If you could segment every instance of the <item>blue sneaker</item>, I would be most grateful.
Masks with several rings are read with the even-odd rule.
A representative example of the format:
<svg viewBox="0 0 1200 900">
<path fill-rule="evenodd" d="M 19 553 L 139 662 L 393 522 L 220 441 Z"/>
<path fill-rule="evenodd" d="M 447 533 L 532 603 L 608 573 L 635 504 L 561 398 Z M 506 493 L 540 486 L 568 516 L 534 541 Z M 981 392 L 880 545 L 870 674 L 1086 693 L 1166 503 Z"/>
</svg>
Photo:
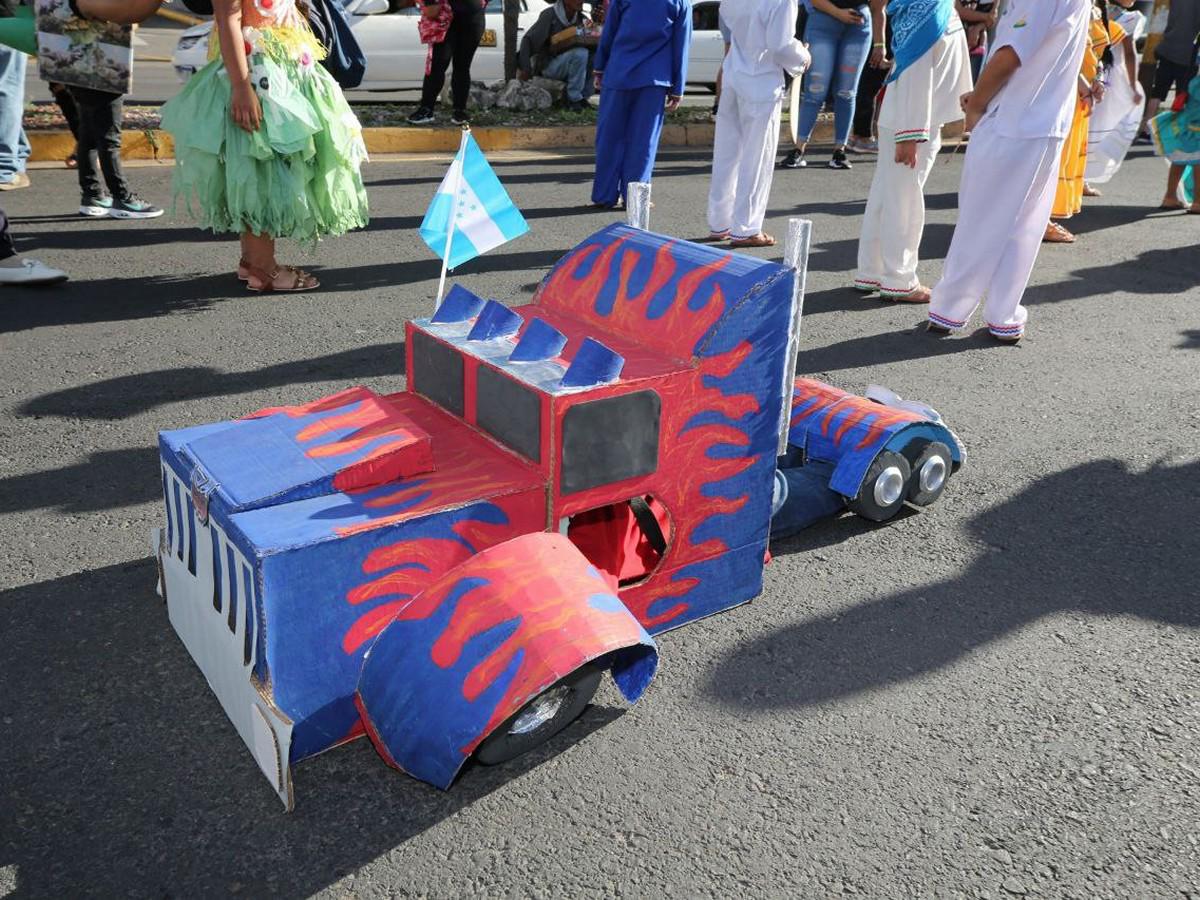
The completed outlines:
<svg viewBox="0 0 1200 900">
<path fill-rule="evenodd" d="M 126 198 L 113 201 L 107 215 L 112 218 L 135 219 L 144 219 L 155 218 L 163 215 L 165 211 L 135 197 L 131 195 Z"/>
<path fill-rule="evenodd" d="M 84 196 L 81 200 L 79 211 L 80 216 L 95 218 L 108 216 L 112 208 L 113 204 L 112 198 L 107 196 L 95 197 Z"/>
</svg>

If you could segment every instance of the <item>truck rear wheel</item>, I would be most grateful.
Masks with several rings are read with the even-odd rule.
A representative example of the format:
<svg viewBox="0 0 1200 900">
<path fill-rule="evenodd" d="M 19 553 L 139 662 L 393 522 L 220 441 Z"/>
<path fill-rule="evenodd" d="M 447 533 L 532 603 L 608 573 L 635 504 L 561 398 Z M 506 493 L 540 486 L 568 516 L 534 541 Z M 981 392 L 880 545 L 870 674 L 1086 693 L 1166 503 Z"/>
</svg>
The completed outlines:
<svg viewBox="0 0 1200 900">
<path fill-rule="evenodd" d="M 884 522 L 895 516 L 904 505 L 912 470 L 908 460 L 901 454 L 886 450 L 879 453 L 869 468 L 858 496 L 848 504 L 852 512 L 873 522 Z"/>
<path fill-rule="evenodd" d="M 940 498 L 952 470 L 953 463 L 950 449 L 943 442 L 933 441 L 925 445 L 912 464 L 912 473 L 908 489 L 908 501 L 917 506 L 924 507 L 932 504 Z"/>
<path fill-rule="evenodd" d="M 514 759 L 551 739 L 581 715 L 598 688 L 605 669 L 593 663 L 583 666 L 562 679 L 530 701 L 482 742 L 475 753 L 475 758 L 484 765 L 495 765 Z"/>
</svg>

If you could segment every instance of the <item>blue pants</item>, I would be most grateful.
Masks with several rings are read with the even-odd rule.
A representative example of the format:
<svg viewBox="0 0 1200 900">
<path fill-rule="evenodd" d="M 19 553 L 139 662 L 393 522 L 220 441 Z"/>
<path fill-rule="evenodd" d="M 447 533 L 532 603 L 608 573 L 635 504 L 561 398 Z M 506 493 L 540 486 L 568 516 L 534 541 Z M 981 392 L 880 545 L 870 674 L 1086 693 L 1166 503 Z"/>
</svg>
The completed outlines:
<svg viewBox="0 0 1200 900">
<path fill-rule="evenodd" d="M 811 135 L 819 114 L 831 89 L 834 96 L 835 126 L 835 144 L 841 146 L 847 143 L 853 121 L 859 79 L 870 54 L 871 28 L 868 8 L 865 4 L 857 10 L 865 18 L 861 25 L 848 25 L 833 17 L 816 10 L 810 12 L 805 33 L 812 59 L 811 67 L 805 75 L 804 88 L 797 131 L 799 142 L 806 143 Z"/>
<path fill-rule="evenodd" d="M 0 182 L 12 181 L 16 174 L 25 171 L 26 161 L 30 154 L 30 147 L 23 128 L 26 60 L 25 54 L 5 46 L 0 46 Z"/>
<path fill-rule="evenodd" d="M 542 77 L 565 82 L 566 88 L 566 95 L 569 101 L 576 102 L 586 99 L 591 93 L 590 62 L 590 51 L 584 47 L 575 47 L 554 57 L 546 66 L 542 73 Z"/>
<path fill-rule="evenodd" d="M 667 88 L 654 86 L 630 90 L 602 89 L 596 136 L 596 167 L 592 195 L 592 203 L 611 205 L 624 198 L 627 184 L 637 182 L 650 183 L 665 114 Z"/>
</svg>

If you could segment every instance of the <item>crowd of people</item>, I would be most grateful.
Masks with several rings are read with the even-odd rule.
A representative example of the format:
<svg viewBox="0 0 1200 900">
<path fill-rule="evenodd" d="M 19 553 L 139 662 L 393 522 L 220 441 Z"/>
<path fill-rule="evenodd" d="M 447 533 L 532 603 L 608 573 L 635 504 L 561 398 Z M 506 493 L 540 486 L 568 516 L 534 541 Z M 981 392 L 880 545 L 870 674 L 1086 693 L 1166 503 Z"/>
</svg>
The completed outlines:
<svg viewBox="0 0 1200 900">
<path fill-rule="evenodd" d="M 833 109 L 832 169 L 850 169 L 849 153 L 878 153 L 851 284 L 858 291 L 901 302 L 929 304 L 928 328 L 940 334 L 963 328 L 980 304 L 990 333 L 1001 341 L 1020 340 L 1028 320 L 1021 299 L 1042 243 L 1075 241 L 1063 223 L 1081 210 L 1084 197 L 1100 193 L 1085 181 L 1093 113 L 1119 86 L 1132 118 L 1172 165 L 1162 208 L 1200 213 L 1188 169 L 1200 159 L 1200 84 L 1195 70 L 1200 46 L 1200 0 L 1172 0 L 1147 103 L 1139 83 L 1137 39 L 1144 19 L 1131 1 L 1049 0 L 722 0 L 719 20 L 727 48 L 718 93 L 707 240 L 739 248 L 772 246 L 776 239 L 762 230 L 775 168 L 803 169 L 821 111 Z M 324 49 L 306 23 L 303 0 L 213 0 L 215 49 L 211 60 L 162 111 L 175 146 L 174 202 L 208 230 L 240 236 L 236 275 L 252 292 L 310 291 L 320 285 L 312 274 L 277 260 L 275 241 L 284 237 L 305 244 L 365 226 L 369 208 L 359 169 L 366 156 L 360 128 L 336 81 L 320 65 Z M 551 77 L 564 81 L 568 105 L 582 109 L 593 89 L 600 94 L 592 204 L 618 209 L 630 183 L 651 181 L 663 119 L 683 97 L 693 13 L 690 0 L 606 0 L 585 10 L 582 0 L 547 0 L 548 7 L 524 36 L 517 57 L 518 78 Z M 76 128 L 82 215 L 133 218 L 162 214 L 132 195 L 119 164 L 121 98 L 72 88 L 61 93 Z M 430 47 L 421 101 L 410 122 L 429 122 L 449 70 L 454 122 L 467 122 L 471 63 L 482 32 L 485 0 L 397 0 L 421 8 L 421 34 Z M 969 139 L 959 196 L 959 219 L 940 284 L 928 289 L 918 276 L 926 181 L 940 150 L 943 127 L 958 121 Z M 0 190 L 27 186 L 20 116 L 0 115 Z M 65 274 L 17 256 L 0 215 L 0 283 L 61 280 Z M 77 14 L 124 23 L 146 17 L 159 5 L 155 0 L 71 0 Z M 777 163 L 783 102 L 794 79 L 799 99 L 791 127 L 794 143 Z M 604 21 L 598 45 L 551 46 L 563 30 L 592 28 L 588 14 Z M 0 54 L 0 91 L 11 90 L 7 57 Z M 12 0 L 0 0 L 0 15 L 11 14 Z"/>
</svg>

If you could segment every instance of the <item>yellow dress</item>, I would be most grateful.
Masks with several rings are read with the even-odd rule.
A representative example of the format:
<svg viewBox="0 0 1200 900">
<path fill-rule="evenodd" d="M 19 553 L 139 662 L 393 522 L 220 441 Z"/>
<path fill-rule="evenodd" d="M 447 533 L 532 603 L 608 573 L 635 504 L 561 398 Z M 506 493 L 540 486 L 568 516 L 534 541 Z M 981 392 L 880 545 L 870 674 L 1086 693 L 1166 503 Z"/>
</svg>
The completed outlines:
<svg viewBox="0 0 1200 900">
<path fill-rule="evenodd" d="M 1091 107 L 1078 99 L 1071 130 L 1064 144 L 1061 160 L 1060 171 L 1052 218 L 1057 219 L 1069 218 L 1081 210 L 1087 155 Z M 1081 72 L 1088 83 L 1094 80 L 1099 70 L 1100 61 L 1106 48 L 1120 43 L 1126 36 L 1124 29 L 1118 23 L 1110 23 L 1107 32 L 1097 12 L 1093 18 L 1090 27 L 1090 40 L 1085 49 Z"/>
</svg>

